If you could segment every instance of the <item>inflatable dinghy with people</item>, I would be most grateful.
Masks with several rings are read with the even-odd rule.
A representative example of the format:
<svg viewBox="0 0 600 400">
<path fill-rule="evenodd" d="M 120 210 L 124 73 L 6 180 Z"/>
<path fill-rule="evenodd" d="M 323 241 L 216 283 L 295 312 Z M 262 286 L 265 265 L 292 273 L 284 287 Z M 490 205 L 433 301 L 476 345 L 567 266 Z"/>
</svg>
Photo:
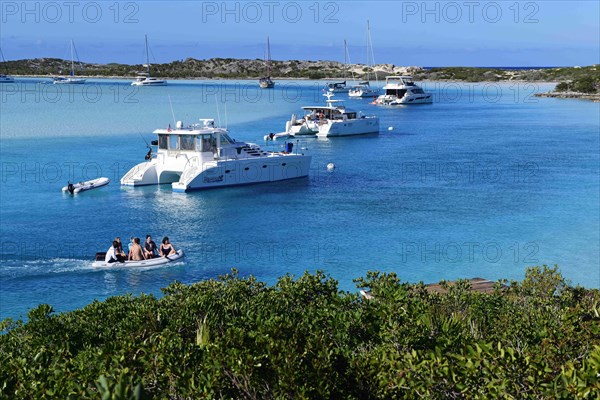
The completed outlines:
<svg viewBox="0 0 600 400">
<path fill-rule="evenodd" d="M 76 194 L 88 190 L 100 188 L 109 184 L 111 179 L 104 177 L 99 178 L 87 181 L 80 182 L 72 184 L 70 183 L 66 186 L 62 188 L 62 192 L 68 192 L 72 194 Z"/>
<path fill-rule="evenodd" d="M 157 266 L 167 264 L 178 260 L 184 257 L 184 253 L 182 249 L 179 249 L 176 253 L 168 256 L 162 257 L 157 257 L 150 259 L 135 261 L 134 260 L 121 262 L 115 262 L 109 263 L 105 261 L 106 252 L 100 252 L 96 253 L 96 258 L 92 265 L 94 267 L 144 267 Z"/>
</svg>

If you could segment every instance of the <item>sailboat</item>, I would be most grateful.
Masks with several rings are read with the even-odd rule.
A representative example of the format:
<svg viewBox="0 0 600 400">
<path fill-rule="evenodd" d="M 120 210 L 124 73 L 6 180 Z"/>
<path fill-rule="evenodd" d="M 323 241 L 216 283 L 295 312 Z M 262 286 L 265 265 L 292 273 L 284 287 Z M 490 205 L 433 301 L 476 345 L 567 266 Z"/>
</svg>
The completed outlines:
<svg viewBox="0 0 600 400">
<path fill-rule="evenodd" d="M 271 59 L 270 48 L 269 37 L 267 37 L 267 49 L 266 70 L 266 76 L 263 77 L 259 79 L 259 86 L 264 89 L 270 88 L 274 88 L 275 84 L 272 80 L 270 76 L 270 63 Z"/>
<path fill-rule="evenodd" d="M 130 84 L 136 86 L 167 86 L 167 81 L 151 77 L 150 71 L 150 67 L 148 46 L 148 42 L 147 35 L 145 35 L 146 64 L 147 68 L 147 72 L 138 74 L 138 76 L 135 81 Z"/>
<path fill-rule="evenodd" d="M 85 84 L 86 79 L 80 78 L 75 78 L 74 63 L 74 52 L 76 55 L 76 52 L 73 40 L 72 39 L 70 43 L 71 63 L 70 77 L 53 77 L 53 84 Z"/>
<path fill-rule="evenodd" d="M 2 74 L 0 74 L 0 83 L 12 83 L 14 82 L 14 78 L 8 75 Z M 2 52 L 0 48 L 0 53 L 1 59 L 3 63 L 7 61 L 5 60 Z"/>
<path fill-rule="evenodd" d="M 349 92 L 349 97 L 357 97 L 361 98 L 370 97 L 368 98 L 379 96 L 379 88 L 371 88 L 369 81 L 369 74 L 367 71 L 367 79 L 361 82 L 357 85 L 351 88 Z M 375 65 L 371 37 L 369 22 L 367 20 L 367 69 L 371 65 Z M 377 75 L 375 72 L 375 77 L 377 81 Z"/>
<path fill-rule="evenodd" d="M 344 82 L 337 82 L 329 83 L 326 85 L 327 89 L 330 93 L 347 93 L 349 92 L 349 88 L 346 84 L 346 80 L 342 81 Z M 346 40 L 344 40 L 344 63 L 345 69 L 347 69 L 348 63 L 347 59 L 348 57 L 348 53 Z"/>
</svg>

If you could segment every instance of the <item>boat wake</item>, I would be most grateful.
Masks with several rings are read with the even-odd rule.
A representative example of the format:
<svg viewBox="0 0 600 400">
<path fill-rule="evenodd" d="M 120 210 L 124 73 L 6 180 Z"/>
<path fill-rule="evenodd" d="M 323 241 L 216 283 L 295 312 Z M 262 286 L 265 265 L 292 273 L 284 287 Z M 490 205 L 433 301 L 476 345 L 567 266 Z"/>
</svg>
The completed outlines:
<svg viewBox="0 0 600 400">
<path fill-rule="evenodd" d="M 184 261 L 175 261 L 160 265 L 141 266 L 133 267 L 116 263 L 114 265 L 103 267 L 95 267 L 92 265 L 93 261 L 89 259 L 61 258 L 37 259 L 9 259 L 2 257 L 2 265 L 0 268 L 0 280 L 23 279 L 36 279 L 59 274 L 86 273 L 94 273 L 106 271 L 149 271 L 183 265 Z"/>
</svg>

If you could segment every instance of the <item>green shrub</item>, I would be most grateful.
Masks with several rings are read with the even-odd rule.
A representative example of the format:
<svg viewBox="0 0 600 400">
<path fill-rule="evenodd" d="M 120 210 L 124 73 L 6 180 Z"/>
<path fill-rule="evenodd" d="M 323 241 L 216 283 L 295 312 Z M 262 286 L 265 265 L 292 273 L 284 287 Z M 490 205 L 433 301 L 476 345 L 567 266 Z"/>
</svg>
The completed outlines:
<svg viewBox="0 0 600 400">
<path fill-rule="evenodd" d="M 403 284 L 396 275 L 371 272 L 356 281 L 358 287 L 369 290 L 374 297 L 370 300 L 338 289 L 338 282 L 320 272 L 295 278 L 287 274 L 270 287 L 252 277 L 240 278 L 235 270 L 230 274 L 191 285 L 175 282 L 163 290 L 165 296 L 117 296 L 71 312 L 54 314 L 51 305 L 41 305 L 28 313 L 29 322 L 7 320 L 0 322 L 0 398 L 31 399 L 59 398 L 70 399 L 90 398 L 123 399 L 160 398 L 186 399 L 207 398 L 348 398 L 365 399 L 418 398 L 596 398 L 600 392 L 600 291 L 569 286 L 556 268 L 529 268 L 524 281 L 498 286 L 493 294 L 470 292 L 469 281 L 459 281 L 443 294 L 429 293 L 423 284 Z"/>
</svg>

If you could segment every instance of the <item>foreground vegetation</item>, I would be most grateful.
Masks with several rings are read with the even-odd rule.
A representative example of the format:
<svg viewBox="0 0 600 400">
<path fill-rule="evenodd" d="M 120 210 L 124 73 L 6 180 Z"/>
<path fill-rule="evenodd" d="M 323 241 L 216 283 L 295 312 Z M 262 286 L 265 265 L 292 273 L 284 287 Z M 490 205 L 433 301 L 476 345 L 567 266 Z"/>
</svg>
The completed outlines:
<svg viewBox="0 0 600 400">
<path fill-rule="evenodd" d="M 525 280 L 498 287 L 492 294 L 470 292 L 467 281 L 460 281 L 444 294 L 429 293 L 424 286 L 401 283 L 395 274 L 370 273 L 356 282 L 358 287 L 369 289 L 374 298 L 368 301 L 355 294 L 339 291 L 336 281 L 319 272 L 295 279 L 286 275 L 273 286 L 233 274 L 191 285 L 174 283 L 165 289 L 163 298 L 120 296 L 93 303 L 80 310 L 54 315 L 50 306 L 44 304 L 30 311 L 28 323 L 3 321 L 0 342 L 0 398 L 32 399 L 55 398 L 67 399 L 92 398 L 116 399 L 151 398 L 191 399 L 204 398 L 245 398 L 249 399 L 290 398 L 322 399 L 339 398 L 375 399 L 410 398 L 446 399 L 451 398 L 487 399 L 492 398 L 600 398 L 600 292 L 596 290 L 568 286 L 556 268 L 529 268 Z"/>
</svg>

